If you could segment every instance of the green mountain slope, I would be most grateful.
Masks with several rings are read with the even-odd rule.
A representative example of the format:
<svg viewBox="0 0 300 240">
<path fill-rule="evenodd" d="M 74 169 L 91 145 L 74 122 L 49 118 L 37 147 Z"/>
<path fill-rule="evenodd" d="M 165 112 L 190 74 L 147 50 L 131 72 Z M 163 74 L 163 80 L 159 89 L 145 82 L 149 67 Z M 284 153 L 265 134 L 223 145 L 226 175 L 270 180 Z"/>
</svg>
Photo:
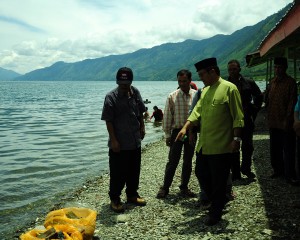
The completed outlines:
<svg viewBox="0 0 300 240">
<path fill-rule="evenodd" d="M 141 49 L 132 53 L 120 55 L 115 55 L 93 59 L 89 59 L 73 63 L 58 62 L 49 67 L 33 71 L 17 78 L 17 80 L 51 80 L 55 81 L 64 80 L 70 80 L 74 81 L 85 80 L 95 80 L 99 81 L 106 80 L 115 80 L 115 74 L 118 68 L 125 66 L 133 68 L 135 80 L 175 80 L 177 71 L 183 68 L 187 68 L 191 70 L 195 76 L 195 69 L 193 65 L 195 62 L 208 57 L 217 57 L 222 76 L 226 77 L 227 73 L 226 69 L 227 63 L 230 59 L 238 59 L 244 67 L 245 63 L 245 55 L 256 50 L 262 40 L 289 9 L 290 5 L 288 5 L 277 13 L 270 16 L 264 20 L 252 26 L 248 26 L 235 32 L 230 35 L 217 35 L 207 39 L 201 40 L 188 40 L 178 43 L 168 43 L 148 49 Z M 254 77 L 262 74 L 263 66 L 255 70 L 243 69 L 244 75 L 250 75 Z"/>
</svg>

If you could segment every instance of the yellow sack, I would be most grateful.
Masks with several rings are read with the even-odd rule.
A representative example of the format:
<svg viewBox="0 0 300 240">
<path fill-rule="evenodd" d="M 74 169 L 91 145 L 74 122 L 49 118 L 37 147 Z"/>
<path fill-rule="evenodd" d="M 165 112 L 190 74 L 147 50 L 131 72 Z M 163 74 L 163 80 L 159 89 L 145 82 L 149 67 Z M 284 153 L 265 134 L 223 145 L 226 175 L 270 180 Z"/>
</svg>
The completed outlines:
<svg viewBox="0 0 300 240">
<path fill-rule="evenodd" d="M 75 227 L 78 231 L 82 233 L 83 237 L 84 240 L 91 240 L 94 234 L 95 229 L 96 225 L 96 218 L 97 214 L 96 211 L 90 209 L 84 208 L 78 208 L 73 207 L 69 208 L 66 208 L 50 212 L 46 217 L 44 225 L 46 228 L 50 226 L 61 225 L 70 225 Z"/>
<path fill-rule="evenodd" d="M 56 240 L 60 240 L 63 235 L 63 239 L 70 240 L 83 240 L 83 236 L 82 235 L 75 227 L 68 225 L 55 225 L 54 227 L 50 227 L 45 230 L 40 230 L 34 229 L 26 233 L 21 235 L 20 238 L 22 240 L 43 240 L 47 239 Z"/>
</svg>

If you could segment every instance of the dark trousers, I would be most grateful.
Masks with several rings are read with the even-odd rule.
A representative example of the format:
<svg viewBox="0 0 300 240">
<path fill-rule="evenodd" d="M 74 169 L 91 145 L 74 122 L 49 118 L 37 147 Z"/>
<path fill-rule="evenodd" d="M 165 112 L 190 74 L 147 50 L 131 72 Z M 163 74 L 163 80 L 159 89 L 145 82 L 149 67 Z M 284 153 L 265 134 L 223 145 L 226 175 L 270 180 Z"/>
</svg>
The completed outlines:
<svg viewBox="0 0 300 240">
<path fill-rule="evenodd" d="M 237 179 L 241 177 L 240 172 L 244 173 L 248 173 L 251 172 L 252 156 L 254 150 L 253 143 L 253 138 L 254 124 L 251 118 L 247 117 L 249 118 L 245 118 L 245 125 L 243 129 L 242 130 L 242 137 L 241 135 L 242 141 L 241 145 L 242 155 L 242 162 L 240 167 L 240 153 L 234 153 L 233 157 L 232 166 L 232 177 L 233 179 Z"/>
<path fill-rule="evenodd" d="M 171 143 L 169 152 L 168 161 L 166 165 L 165 172 L 163 188 L 165 189 L 169 189 L 172 183 L 179 161 L 181 157 L 182 148 L 184 148 L 183 159 L 182 171 L 181 178 L 181 182 L 180 189 L 187 189 L 191 174 L 192 170 L 192 160 L 194 152 L 194 146 L 190 145 L 189 142 L 189 137 L 186 138 L 185 141 L 176 141 L 175 143 L 175 139 L 180 130 L 181 129 L 175 129 L 172 131 L 171 138 Z"/>
<path fill-rule="evenodd" d="M 231 165 L 232 179 L 233 181 L 237 179 L 241 179 L 241 174 L 240 170 L 241 172 L 240 165 L 240 152 L 241 151 L 232 153 L 232 160 Z"/>
<path fill-rule="evenodd" d="M 269 128 L 270 136 L 270 150 L 271 164 L 275 174 L 284 175 L 286 179 L 292 179 L 296 178 L 295 163 L 296 136 L 295 133 L 292 129 L 290 130 L 281 130 L 283 129 Z"/>
<path fill-rule="evenodd" d="M 242 130 L 242 143 L 241 147 L 242 153 L 242 159 L 241 170 L 243 173 L 247 173 L 251 172 L 252 156 L 254 150 L 253 143 L 253 138 L 254 124 L 252 120 L 253 119 L 245 119 L 245 125 L 243 129 Z"/>
<path fill-rule="evenodd" d="M 300 177 L 300 138 L 298 135 L 297 137 L 297 143 L 296 147 L 297 145 L 296 151 L 297 151 L 296 166 L 296 175 L 298 180 Z"/>
<path fill-rule="evenodd" d="M 212 216 L 217 218 L 221 217 L 226 201 L 227 180 L 229 176 L 232 159 L 232 154 L 230 153 L 211 155 L 203 155 L 201 149 L 198 155 L 197 154 L 195 172 L 202 189 L 204 190 L 211 202 L 211 207 L 209 213 Z"/>
<path fill-rule="evenodd" d="M 110 179 L 110 184 L 109 195 L 111 200 L 115 200 L 119 199 L 122 191 L 126 183 L 126 193 L 127 197 L 138 197 L 138 192 L 137 192 L 139 185 L 140 170 L 141 164 L 141 148 L 133 150 L 122 150 L 119 152 L 113 152 L 110 148 L 109 153 L 109 157 Z"/>
</svg>

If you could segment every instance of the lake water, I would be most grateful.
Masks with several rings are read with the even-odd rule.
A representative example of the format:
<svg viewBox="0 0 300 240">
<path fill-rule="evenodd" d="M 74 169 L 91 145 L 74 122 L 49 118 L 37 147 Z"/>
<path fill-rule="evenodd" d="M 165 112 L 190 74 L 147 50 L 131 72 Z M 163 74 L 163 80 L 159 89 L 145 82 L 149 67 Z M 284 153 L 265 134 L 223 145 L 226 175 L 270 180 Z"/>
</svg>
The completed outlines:
<svg viewBox="0 0 300 240">
<path fill-rule="evenodd" d="M 39 81 L 29 82 L 25 81 L 13 82 L 0 82 L 0 161 L 1 165 L 0 174 L 0 239 L 10 239 L 11 234 L 17 229 L 35 220 L 37 216 L 44 216 L 54 203 L 59 202 L 61 194 L 71 191 L 80 186 L 88 179 L 102 174 L 108 170 L 107 141 L 108 137 L 105 122 L 101 121 L 101 113 L 105 94 L 116 86 L 115 82 L 43 82 Z M 163 109 L 168 94 L 177 88 L 177 82 L 137 82 L 133 84 L 139 89 L 144 100 L 147 99 L 152 102 L 146 105 L 151 115 L 154 104 Z M 146 136 L 143 142 L 143 146 L 148 143 L 156 141 L 162 138 L 163 134 L 161 126 L 157 126 L 152 123 L 146 123 Z M 263 91 L 266 83 L 258 82 Z M 202 82 L 197 82 L 198 87 L 203 87 Z"/>
</svg>

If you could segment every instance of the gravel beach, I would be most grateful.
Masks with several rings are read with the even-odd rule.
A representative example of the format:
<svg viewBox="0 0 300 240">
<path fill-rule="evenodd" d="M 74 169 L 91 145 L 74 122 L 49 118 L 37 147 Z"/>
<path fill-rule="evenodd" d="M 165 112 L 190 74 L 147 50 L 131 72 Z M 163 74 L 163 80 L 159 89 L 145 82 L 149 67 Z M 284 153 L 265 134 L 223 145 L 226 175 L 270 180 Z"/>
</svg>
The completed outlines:
<svg viewBox="0 0 300 240">
<path fill-rule="evenodd" d="M 248 240 L 252 239 L 277 240 L 300 239 L 300 206 L 298 202 L 300 194 L 300 187 L 290 185 L 283 179 L 270 179 L 269 177 L 272 172 L 269 161 L 269 136 L 266 130 L 263 110 L 257 120 L 257 126 L 254 138 L 255 150 L 253 158 L 253 171 L 257 176 L 256 181 L 250 181 L 246 178 L 235 182 L 233 189 L 236 194 L 236 198 L 227 204 L 222 220 L 218 225 L 208 227 L 204 225 L 204 219 L 207 213 L 206 211 L 197 206 L 198 198 L 185 199 L 179 195 L 179 189 L 182 160 L 178 167 L 168 197 L 162 201 L 156 198 L 157 191 L 162 183 L 168 154 L 168 148 L 163 140 L 147 145 L 142 151 L 142 164 L 139 194 L 147 200 L 147 207 L 135 207 L 127 204 L 125 214 L 116 214 L 110 210 L 108 194 L 109 175 L 107 174 L 87 182 L 79 189 L 66 199 L 52 209 L 74 206 L 80 206 L 95 209 L 98 213 L 94 239 L 161 239 L 165 240 L 172 239 L 201 239 L 205 240 L 214 239 L 235 239 Z M 195 192 L 199 192 L 198 182 L 193 171 L 189 187 Z M 44 216 L 40 216 L 34 225 L 42 225 Z M 123 190 L 122 200 L 127 200 Z"/>
</svg>

